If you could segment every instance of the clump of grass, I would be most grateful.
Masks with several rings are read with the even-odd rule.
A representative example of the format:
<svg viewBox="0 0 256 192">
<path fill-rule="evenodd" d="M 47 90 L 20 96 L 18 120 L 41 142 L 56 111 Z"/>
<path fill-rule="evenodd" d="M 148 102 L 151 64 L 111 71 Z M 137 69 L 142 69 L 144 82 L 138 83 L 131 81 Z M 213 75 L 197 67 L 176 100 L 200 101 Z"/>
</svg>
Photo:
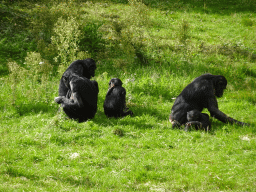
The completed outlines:
<svg viewBox="0 0 256 192">
<path fill-rule="evenodd" d="M 38 103 L 38 108 L 41 108 L 41 110 L 45 110 L 42 103 L 51 104 L 51 89 L 49 85 L 49 80 L 52 75 L 52 71 L 53 67 L 47 60 L 42 59 L 40 53 L 32 52 L 28 52 L 25 61 L 25 67 L 22 67 L 15 62 L 8 62 L 8 66 L 10 74 L 9 77 L 9 82 L 11 85 L 12 95 L 10 103 L 15 107 L 19 114 L 26 113 L 30 111 L 34 111 L 33 107 L 29 107 L 27 103 L 33 102 L 32 106 L 36 107 L 34 104 Z"/>
<path fill-rule="evenodd" d="M 9 77 L 9 81 L 11 84 L 12 95 L 11 104 L 14 105 L 15 105 L 17 97 L 17 86 L 18 84 L 22 79 L 25 75 L 26 73 L 25 69 L 19 66 L 16 62 L 12 61 L 8 62 L 8 66 L 7 64 L 10 73 Z"/>
<path fill-rule="evenodd" d="M 53 66 L 46 60 L 41 57 L 40 53 L 33 52 L 29 52 L 28 51 L 27 56 L 25 59 L 25 66 L 29 72 L 27 73 L 27 77 L 33 80 L 31 81 L 34 82 L 38 82 L 36 81 L 43 82 L 48 81 L 47 76 L 50 76 L 52 73 Z"/>
<path fill-rule="evenodd" d="M 185 20 L 184 19 L 180 25 L 179 32 L 179 41 L 184 44 L 186 44 L 187 40 L 189 37 L 189 31 L 190 27 L 188 21 Z"/>
<path fill-rule="evenodd" d="M 113 134 L 117 135 L 118 136 L 122 137 L 124 134 L 122 129 L 116 128 L 118 129 L 113 130 Z"/>
<path fill-rule="evenodd" d="M 247 27 L 250 27 L 254 25 L 253 19 L 252 21 L 250 18 L 243 18 L 242 20 L 242 24 Z"/>
</svg>

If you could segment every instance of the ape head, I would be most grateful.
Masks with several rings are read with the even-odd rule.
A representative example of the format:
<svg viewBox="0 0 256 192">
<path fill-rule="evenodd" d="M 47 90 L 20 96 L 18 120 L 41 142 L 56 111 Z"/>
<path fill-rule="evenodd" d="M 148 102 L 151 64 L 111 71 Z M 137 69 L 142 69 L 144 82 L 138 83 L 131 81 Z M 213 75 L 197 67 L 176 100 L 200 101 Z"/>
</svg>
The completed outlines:
<svg viewBox="0 0 256 192">
<path fill-rule="evenodd" d="M 227 81 L 225 77 L 220 75 L 216 75 L 213 80 L 213 84 L 216 98 L 217 97 L 221 97 L 223 94 L 224 90 L 225 90 L 227 85 Z"/>
<path fill-rule="evenodd" d="M 112 78 L 109 82 L 109 89 L 115 86 L 122 86 L 122 81 L 120 79 L 116 78 Z"/>
<path fill-rule="evenodd" d="M 90 78 L 95 76 L 96 64 L 94 60 L 89 58 L 84 60 L 83 61 L 83 68 L 84 68 L 83 72 L 83 76 L 89 79 L 90 79 Z"/>
<path fill-rule="evenodd" d="M 192 110 L 188 112 L 187 113 L 187 120 L 190 121 L 195 121 L 199 120 L 201 114 L 200 111 L 196 110 Z"/>
</svg>

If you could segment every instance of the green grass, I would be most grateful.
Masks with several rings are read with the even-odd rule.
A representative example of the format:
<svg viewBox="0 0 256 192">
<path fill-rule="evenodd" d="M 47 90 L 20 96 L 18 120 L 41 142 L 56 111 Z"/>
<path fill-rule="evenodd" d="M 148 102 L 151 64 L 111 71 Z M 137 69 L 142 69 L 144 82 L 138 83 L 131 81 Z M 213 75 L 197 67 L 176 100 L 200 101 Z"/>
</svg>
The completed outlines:
<svg viewBox="0 0 256 192">
<path fill-rule="evenodd" d="M 3 2 L 0 6 L 1 13 L 0 57 L 1 62 L 0 71 L 1 75 L 0 82 L 1 95 L 0 110 L 0 191 L 254 191 L 256 187 L 256 124 L 255 106 L 256 100 L 255 91 L 256 83 L 255 46 L 256 18 L 254 1 L 217 1 L 213 2 L 185 0 L 181 1 L 162 1 L 146 0 L 133 6 L 133 1 L 115 0 L 90 2 L 68 1 L 59 4 L 52 1 L 14 2 Z M 225 124 L 211 117 L 212 130 L 208 132 L 196 131 L 185 132 L 181 129 L 172 129 L 168 119 L 174 100 L 186 85 L 202 73 L 209 73 L 226 76 L 228 85 L 223 97 L 218 99 L 220 110 L 238 120 L 250 123 L 250 128 Z M 97 61 L 96 79 L 99 84 L 98 110 L 94 119 L 81 124 L 68 119 L 53 100 L 58 94 L 58 87 L 60 76 L 58 67 L 66 67 L 65 59 L 91 57 Z M 116 119 L 107 119 L 104 113 L 103 106 L 109 80 L 114 77 L 120 78 L 127 92 L 126 98 L 128 107 L 134 112 L 135 116 Z M 73 17 L 80 30 L 80 42 L 66 34 L 67 40 L 58 45 L 52 43 L 51 37 L 61 35 L 61 31 L 55 32 L 55 24 L 60 16 L 68 21 L 65 25 L 71 24 L 68 18 Z M 57 49 L 72 41 L 72 47 L 66 47 L 67 55 Z"/>
</svg>

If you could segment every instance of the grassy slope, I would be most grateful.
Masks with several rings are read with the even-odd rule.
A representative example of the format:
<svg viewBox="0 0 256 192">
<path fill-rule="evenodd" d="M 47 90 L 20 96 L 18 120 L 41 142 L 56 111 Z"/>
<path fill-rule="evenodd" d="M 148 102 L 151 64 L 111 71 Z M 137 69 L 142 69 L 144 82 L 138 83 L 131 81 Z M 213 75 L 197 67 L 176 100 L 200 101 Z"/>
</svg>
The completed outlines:
<svg viewBox="0 0 256 192">
<path fill-rule="evenodd" d="M 5 191 L 105 191 L 227 191 L 252 191 L 256 188 L 255 167 L 256 154 L 255 119 L 256 103 L 255 90 L 255 61 L 245 51 L 255 52 L 255 14 L 244 6 L 247 12 L 239 12 L 237 8 L 231 7 L 236 13 L 219 8 L 217 3 L 202 9 L 199 4 L 185 4 L 185 1 L 177 1 L 174 5 L 180 9 L 175 9 L 161 1 L 145 1 L 148 7 L 153 6 L 149 10 L 149 21 L 147 27 L 147 33 L 151 35 L 147 40 L 148 58 L 152 61 L 146 66 L 139 66 L 137 60 L 130 66 L 113 69 L 111 65 L 118 66 L 115 59 L 120 57 L 114 54 L 99 59 L 97 73 L 95 78 L 99 83 L 100 91 L 99 95 L 98 112 L 93 120 L 79 124 L 75 121 L 67 120 L 50 99 L 40 103 L 39 99 L 32 100 L 23 96 L 23 92 L 29 92 L 29 87 L 22 91 L 28 83 L 17 86 L 16 107 L 6 104 L 12 101 L 11 88 L 10 84 L 6 83 L 6 77 L 1 78 L 1 107 L 0 124 L 1 128 L 0 151 L 0 190 Z M 212 118 L 212 131 L 208 133 L 197 131 L 187 132 L 172 129 L 168 119 L 174 97 L 195 77 L 206 72 L 225 75 L 229 81 L 228 88 L 223 98 L 218 99 L 220 109 L 231 116 L 242 121 L 252 123 L 251 127 L 240 127 L 233 125 L 226 125 Z M 118 77 L 122 79 L 127 90 L 127 103 L 136 115 L 132 118 L 106 119 L 103 110 L 103 104 L 108 82 L 111 77 Z M 98 4 L 91 6 L 102 13 L 114 13 L 125 19 L 124 10 L 129 8 L 125 5 L 111 4 L 105 7 Z M 51 88 L 48 97 L 53 98 L 57 95 L 58 79 L 54 78 L 50 83 Z M 180 28 L 184 23 L 190 25 L 184 45 L 181 41 L 184 34 Z M 253 22 L 252 26 L 246 24 L 248 18 Z M 93 9 L 87 9 L 85 5 L 85 10 L 93 13 Z"/>
</svg>

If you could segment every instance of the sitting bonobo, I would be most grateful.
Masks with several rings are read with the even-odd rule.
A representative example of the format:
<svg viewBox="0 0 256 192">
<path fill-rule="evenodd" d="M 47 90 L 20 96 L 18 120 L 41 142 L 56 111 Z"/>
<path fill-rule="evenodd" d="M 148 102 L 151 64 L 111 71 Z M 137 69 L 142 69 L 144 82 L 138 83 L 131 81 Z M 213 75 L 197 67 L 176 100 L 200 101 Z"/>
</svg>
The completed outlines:
<svg viewBox="0 0 256 192">
<path fill-rule="evenodd" d="M 187 113 L 187 118 L 188 122 L 185 125 L 185 130 L 188 131 L 190 127 L 194 126 L 196 130 L 199 130 L 203 128 L 205 131 L 209 131 L 211 127 L 211 124 L 209 120 L 209 115 L 201 112 L 197 110 L 192 110 L 188 112 Z"/>
<path fill-rule="evenodd" d="M 169 119 L 172 124 L 172 127 L 180 127 L 181 125 L 185 125 L 188 121 L 187 116 L 187 112 L 194 110 L 198 110 L 200 112 L 205 108 L 207 108 L 211 116 L 216 118 L 224 123 L 236 124 L 244 126 L 249 124 L 236 120 L 228 116 L 219 110 L 217 101 L 216 97 L 221 97 L 227 85 L 227 81 L 225 77 L 221 75 L 204 74 L 200 76 L 195 79 L 188 85 L 187 85 L 176 99 L 171 110 L 171 115 L 170 113 Z"/>
<path fill-rule="evenodd" d="M 126 95 L 126 91 L 125 88 L 122 87 L 122 82 L 121 80 L 117 78 L 114 78 L 110 80 L 109 84 L 109 88 L 103 105 L 105 114 L 108 117 L 121 117 L 129 115 L 132 116 L 133 114 L 133 112 L 128 110 L 127 106 L 126 108 L 126 103 L 125 99 Z"/>
<path fill-rule="evenodd" d="M 63 74 L 60 81 L 59 86 L 59 96 L 66 96 L 68 91 L 69 91 L 68 87 L 66 86 L 64 82 L 64 78 L 68 78 L 70 75 L 75 74 L 81 77 L 86 77 L 84 78 L 90 79 L 95 76 L 96 64 L 94 60 L 89 58 L 88 59 L 82 60 L 77 60 L 71 63 L 70 65 Z"/>
<path fill-rule="evenodd" d="M 61 79 L 59 89 L 59 97 L 56 97 L 55 100 L 56 103 L 61 104 L 61 106 L 69 118 L 77 120 L 80 122 L 83 122 L 93 118 L 97 111 L 97 103 L 99 90 L 97 81 L 92 81 L 88 78 L 94 77 L 94 73 L 96 66 L 92 59 L 87 59 L 85 60 L 79 60 L 72 63 L 69 67 L 64 73 Z"/>
</svg>

